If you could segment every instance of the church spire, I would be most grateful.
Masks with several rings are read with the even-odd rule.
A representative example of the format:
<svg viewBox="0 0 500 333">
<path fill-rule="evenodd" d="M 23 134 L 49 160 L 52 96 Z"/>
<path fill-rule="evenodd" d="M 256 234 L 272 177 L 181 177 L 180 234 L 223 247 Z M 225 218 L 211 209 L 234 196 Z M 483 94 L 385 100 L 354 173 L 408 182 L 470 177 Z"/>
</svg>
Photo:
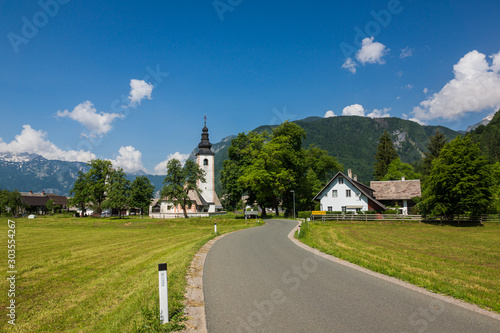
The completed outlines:
<svg viewBox="0 0 500 333">
<path fill-rule="evenodd" d="M 205 114 L 204 119 L 204 126 L 202 130 L 201 138 L 201 142 L 198 144 L 199 149 L 198 153 L 195 155 L 202 155 L 200 154 L 207 155 L 214 155 L 214 154 L 211 150 L 212 145 L 209 140 L 208 128 L 207 128 L 206 124 L 206 120 L 207 118 Z"/>
</svg>

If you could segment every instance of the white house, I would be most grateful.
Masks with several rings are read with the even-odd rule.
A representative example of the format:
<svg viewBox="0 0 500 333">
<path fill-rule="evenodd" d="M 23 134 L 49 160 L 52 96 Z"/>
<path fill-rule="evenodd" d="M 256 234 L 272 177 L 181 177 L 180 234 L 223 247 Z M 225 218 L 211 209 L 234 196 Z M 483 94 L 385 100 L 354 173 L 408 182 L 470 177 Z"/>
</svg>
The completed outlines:
<svg viewBox="0 0 500 333">
<path fill-rule="evenodd" d="M 189 216 L 207 216 L 221 214 L 226 214 L 222 212 L 223 208 L 215 190 L 215 182 L 214 154 L 211 149 L 212 145 L 209 140 L 208 129 L 206 125 L 206 116 L 205 118 L 205 125 L 202 130 L 201 141 L 198 146 L 199 150 L 196 155 L 197 163 L 201 169 L 205 170 L 205 181 L 197 184 L 199 191 L 190 191 L 188 195 L 191 201 L 191 207 L 185 207 Z M 181 205 L 175 205 L 165 197 L 161 199 L 155 199 L 150 206 L 150 216 L 157 218 L 164 218 L 183 217 L 183 212 Z"/>
<path fill-rule="evenodd" d="M 352 172 L 349 168 L 347 175 L 342 172 L 338 172 L 319 193 L 315 196 L 313 200 L 320 201 L 321 206 L 320 211 L 327 211 L 358 212 L 365 211 L 381 211 L 386 210 L 386 207 L 380 202 L 373 197 L 373 189 L 357 181 L 357 176 L 352 177 Z"/>
</svg>

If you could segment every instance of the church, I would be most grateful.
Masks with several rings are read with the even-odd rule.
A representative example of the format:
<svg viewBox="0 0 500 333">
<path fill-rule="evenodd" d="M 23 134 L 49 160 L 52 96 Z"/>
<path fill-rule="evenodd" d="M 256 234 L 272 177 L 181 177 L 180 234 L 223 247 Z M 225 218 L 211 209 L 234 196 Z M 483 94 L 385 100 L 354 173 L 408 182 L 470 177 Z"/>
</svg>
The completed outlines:
<svg viewBox="0 0 500 333">
<path fill-rule="evenodd" d="M 189 217 L 206 217 L 214 215 L 226 214 L 215 191 L 215 178 L 214 153 L 212 150 L 212 145 L 209 140 L 208 129 L 206 125 L 206 116 L 204 116 L 204 126 L 202 130 L 201 138 L 196 155 L 196 161 L 199 167 L 205 171 L 205 182 L 198 181 L 198 191 L 189 191 L 188 195 L 191 201 L 191 206 L 186 208 Z M 154 218 L 167 218 L 184 217 L 181 205 L 175 205 L 166 198 L 153 200 L 150 209 L 150 216 Z"/>
</svg>

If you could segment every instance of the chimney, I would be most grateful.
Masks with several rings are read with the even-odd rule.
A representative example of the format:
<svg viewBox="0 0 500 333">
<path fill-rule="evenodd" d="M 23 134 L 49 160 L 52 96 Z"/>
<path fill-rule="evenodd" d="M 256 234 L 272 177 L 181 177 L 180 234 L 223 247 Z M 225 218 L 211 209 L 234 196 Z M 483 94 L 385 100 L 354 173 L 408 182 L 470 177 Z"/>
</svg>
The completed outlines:
<svg viewBox="0 0 500 333">
<path fill-rule="evenodd" d="M 45 195 L 45 192 L 42 190 L 41 194 L 44 195 Z"/>
<path fill-rule="evenodd" d="M 357 175 L 353 175 L 353 180 L 356 181 L 357 181 Z"/>
<path fill-rule="evenodd" d="M 401 180 L 404 181 L 405 181 L 405 177 L 403 176 Z"/>
<path fill-rule="evenodd" d="M 348 177 L 352 179 L 352 170 L 350 169 L 348 169 Z"/>
<path fill-rule="evenodd" d="M 32 194 L 34 193 L 30 190 L 29 193 Z"/>
</svg>

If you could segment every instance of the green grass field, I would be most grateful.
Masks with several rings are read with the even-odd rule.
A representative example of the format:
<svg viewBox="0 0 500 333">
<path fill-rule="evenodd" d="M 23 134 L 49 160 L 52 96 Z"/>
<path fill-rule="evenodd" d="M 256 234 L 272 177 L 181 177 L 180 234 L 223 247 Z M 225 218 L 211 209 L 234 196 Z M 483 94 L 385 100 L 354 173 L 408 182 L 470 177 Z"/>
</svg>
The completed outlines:
<svg viewBox="0 0 500 333">
<path fill-rule="evenodd" d="M 377 272 L 397 278 L 439 293 L 449 295 L 500 313 L 500 223 L 488 223 L 483 227 L 460 227 L 431 225 L 419 223 L 377 222 L 332 222 L 324 224 L 311 224 L 307 231 L 307 223 L 303 224 L 301 241 L 321 251 Z"/>
<path fill-rule="evenodd" d="M 174 321 L 179 322 L 183 307 L 183 294 L 186 286 L 185 277 L 190 262 L 199 248 L 214 236 L 214 222 L 217 222 L 219 234 L 257 225 L 254 220 L 247 225 L 243 219 L 236 220 L 227 218 L 162 220 L 146 219 L 114 219 L 41 217 L 33 220 L 23 219 L 13 219 L 16 223 L 16 316 L 16 327 L 7 323 L 7 294 L 9 287 L 5 277 L 1 281 L 0 307 L 3 311 L 0 331 L 29 332 L 117 332 L 154 331 L 145 326 L 157 324 L 158 274 L 158 263 L 168 262 L 169 305 L 170 317 L 175 316 Z M 0 218 L 2 250 L 0 263 L 5 275 L 7 271 L 7 218 Z"/>
</svg>

